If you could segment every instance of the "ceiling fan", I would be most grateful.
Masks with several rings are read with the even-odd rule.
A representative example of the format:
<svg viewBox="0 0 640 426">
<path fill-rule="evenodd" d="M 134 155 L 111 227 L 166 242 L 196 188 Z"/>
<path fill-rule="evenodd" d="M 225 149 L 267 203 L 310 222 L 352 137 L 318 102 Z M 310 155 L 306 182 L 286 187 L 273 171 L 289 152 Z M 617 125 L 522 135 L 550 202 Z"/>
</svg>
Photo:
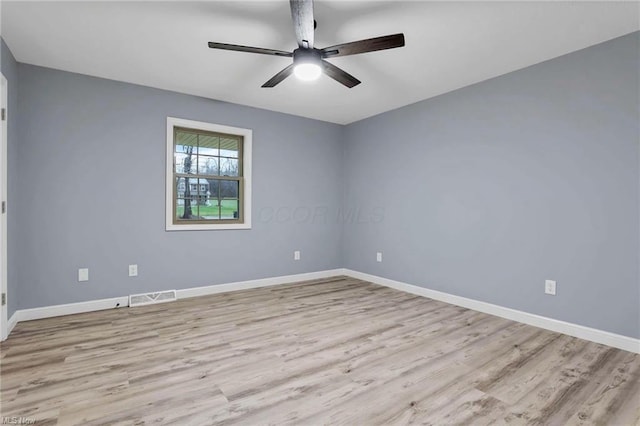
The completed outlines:
<svg viewBox="0 0 640 426">
<path fill-rule="evenodd" d="M 263 48 L 222 43 L 212 42 L 207 43 L 210 48 L 287 57 L 293 57 L 293 63 L 282 70 L 265 83 L 261 87 L 274 87 L 293 73 L 301 80 L 315 80 L 323 73 L 347 87 L 351 88 L 361 83 L 358 79 L 324 59 L 330 58 L 351 55 L 401 47 L 405 45 L 403 33 L 372 38 L 318 49 L 314 47 L 314 32 L 316 25 L 313 13 L 313 0 L 290 0 L 291 14 L 297 41 L 299 47 L 292 52 Z"/>
</svg>

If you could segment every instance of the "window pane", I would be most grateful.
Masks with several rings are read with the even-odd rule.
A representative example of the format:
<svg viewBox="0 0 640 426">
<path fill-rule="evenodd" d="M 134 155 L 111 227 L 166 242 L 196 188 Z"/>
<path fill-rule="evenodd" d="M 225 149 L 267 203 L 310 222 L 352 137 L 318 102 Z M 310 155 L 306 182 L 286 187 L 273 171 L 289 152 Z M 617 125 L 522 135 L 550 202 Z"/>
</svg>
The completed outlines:
<svg viewBox="0 0 640 426">
<path fill-rule="evenodd" d="M 197 206 L 195 206 L 193 201 L 188 199 L 176 199 L 176 216 L 178 220 L 197 220 L 198 218 Z M 186 212 L 189 214 L 185 215 L 185 213 Z"/>
<path fill-rule="evenodd" d="M 238 176 L 239 166 L 238 159 L 226 158 L 221 157 L 219 166 L 220 168 L 220 176 Z"/>
<path fill-rule="evenodd" d="M 181 177 L 176 178 L 176 198 L 193 199 L 191 200 L 197 201 L 209 196 L 209 183 L 206 179 L 188 178 L 188 179 Z"/>
<path fill-rule="evenodd" d="M 239 212 L 239 203 L 237 199 L 225 199 L 221 201 L 221 219 L 237 219 Z"/>
<path fill-rule="evenodd" d="M 176 173 L 185 173 L 184 168 L 184 163 L 186 156 L 185 154 L 181 153 L 174 153 L 174 169 Z"/>
<path fill-rule="evenodd" d="M 220 156 L 230 157 L 237 158 L 239 157 L 238 153 L 239 141 L 234 138 L 230 138 L 220 137 Z"/>
<path fill-rule="evenodd" d="M 174 150 L 174 163 L 176 172 L 188 174 L 196 173 L 197 136 L 196 134 L 185 132 L 178 130 L 176 132 Z"/>
<path fill-rule="evenodd" d="M 234 180 L 219 180 L 220 190 L 220 199 L 231 198 L 235 198 L 235 199 L 239 198 L 239 182 Z"/>
<path fill-rule="evenodd" d="M 176 178 L 175 181 L 176 198 L 184 198 L 186 186 L 185 182 L 185 178 Z"/>
<path fill-rule="evenodd" d="M 219 181 L 216 179 L 209 179 L 208 182 L 209 183 L 210 199 L 213 201 L 217 200 L 219 196 Z"/>
<path fill-rule="evenodd" d="M 202 219 L 214 220 L 218 220 L 220 216 L 220 210 L 217 199 L 209 199 L 206 203 L 199 206 L 199 212 Z"/>
<path fill-rule="evenodd" d="M 202 155 L 215 156 L 219 156 L 219 142 L 220 138 L 216 136 L 206 135 L 199 135 L 198 154 Z"/>
<path fill-rule="evenodd" d="M 175 140 L 175 152 L 185 153 L 189 151 L 193 152 L 193 151 L 197 146 L 197 134 L 193 133 L 177 130 Z"/>
<path fill-rule="evenodd" d="M 198 163 L 198 173 L 204 175 L 218 175 L 219 167 L 219 158 L 217 157 L 204 156 L 200 155 Z"/>
<path fill-rule="evenodd" d="M 196 174 L 196 160 L 197 156 L 194 154 L 188 154 L 175 152 L 174 155 L 174 159 L 175 169 L 176 173 L 192 174 Z"/>
</svg>

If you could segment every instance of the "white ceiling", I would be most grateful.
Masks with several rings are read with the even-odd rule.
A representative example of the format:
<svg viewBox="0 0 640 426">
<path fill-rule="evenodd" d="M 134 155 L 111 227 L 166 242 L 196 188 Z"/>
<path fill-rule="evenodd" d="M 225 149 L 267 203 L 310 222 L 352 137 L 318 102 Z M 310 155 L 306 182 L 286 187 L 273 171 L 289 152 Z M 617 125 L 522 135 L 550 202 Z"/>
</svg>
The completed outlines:
<svg viewBox="0 0 640 426">
<path fill-rule="evenodd" d="M 290 63 L 288 58 L 208 49 L 207 41 L 249 45 L 290 51 L 296 47 L 287 0 L 274 1 L 192 2 L 18 2 L 2 1 L 1 34 L 19 62 L 48 67 L 165 89 L 343 124 L 355 121 L 503 74 L 629 33 L 640 29 L 640 2 L 486 2 L 316 1 L 314 8 L 317 25 L 315 46 L 320 47 L 400 32 L 406 35 L 406 47 L 329 60 L 363 81 L 358 87 L 348 89 L 325 76 L 313 83 L 303 83 L 291 76 L 274 89 L 263 89 L 260 85 Z"/>
</svg>

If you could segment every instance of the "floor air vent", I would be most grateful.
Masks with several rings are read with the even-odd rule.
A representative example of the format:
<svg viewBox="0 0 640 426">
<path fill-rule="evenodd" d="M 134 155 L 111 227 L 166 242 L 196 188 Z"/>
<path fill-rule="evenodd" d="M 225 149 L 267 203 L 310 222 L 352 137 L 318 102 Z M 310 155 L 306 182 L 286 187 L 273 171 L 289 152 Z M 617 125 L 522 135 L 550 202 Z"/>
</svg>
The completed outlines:
<svg viewBox="0 0 640 426">
<path fill-rule="evenodd" d="M 168 290 L 166 291 L 149 293 L 130 295 L 129 298 L 129 307 L 141 306 L 160 303 L 169 302 L 177 300 L 176 290 Z"/>
</svg>

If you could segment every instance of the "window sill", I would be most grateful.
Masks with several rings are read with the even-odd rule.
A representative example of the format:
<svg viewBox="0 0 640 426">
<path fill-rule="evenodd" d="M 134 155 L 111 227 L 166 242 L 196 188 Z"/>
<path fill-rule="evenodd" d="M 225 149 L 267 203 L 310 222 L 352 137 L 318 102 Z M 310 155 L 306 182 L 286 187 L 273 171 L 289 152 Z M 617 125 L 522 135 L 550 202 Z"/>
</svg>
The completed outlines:
<svg viewBox="0 0 640 426">
<path fill-rule="evenodd" d="M 230 224 L 166 224 L 166 231 L 196 231 L 219 230 L 232 230 L 251 229 L 251 223 L 234 223 Z"/>
</svg>

